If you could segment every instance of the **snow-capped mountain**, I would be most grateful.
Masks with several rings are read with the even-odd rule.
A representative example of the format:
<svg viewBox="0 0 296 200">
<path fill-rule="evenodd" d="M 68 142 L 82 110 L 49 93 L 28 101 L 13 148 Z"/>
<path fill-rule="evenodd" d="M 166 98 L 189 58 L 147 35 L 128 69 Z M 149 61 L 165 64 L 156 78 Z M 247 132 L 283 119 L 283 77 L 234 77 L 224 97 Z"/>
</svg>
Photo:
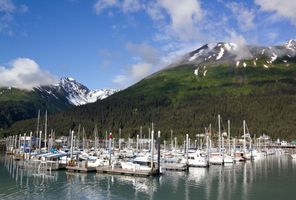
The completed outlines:
<svg viewBox="0 0 296 200">
<path fill-rule="evenodd" d="M 26 90 L 10 87 L 0 87 L 0 127 L 7 127 L 11 126 L 15 122 L 21 120 L 33 118 L 37 117 L 38 110 L 43 111 L 48 111 L 48 114 L 51 114 L 59 112 L 81 105 L 89 103 L 93 103 L 99 99 L 103 99 L 111 95 L 119 90 L 109 89 L 100 89 L 92 91 L 87 88 L 87 87 L 71 78 L 62 78 L 57 83 L 53 85 L 41 86 L 34 88 L 31 90 Z"/>
<path fill-rule="evenodd" d="M 82 84 L 76 81 L 75 79 L 67 77 L 63 77 L 65 78 L 61 78 L 57 84 L 50 86 L 42 86 L 38 88 L 36 88 L 40 91 L 46 92 L 48 94 L 52 95 L 56 98 L 58 98 L 62 96 L 66 98 L 70 104 L 77 106 L 95 102 L 98 100 L 101 100 L 108 97 L 109 96 L 118 91 L 119 90 L 113 89 L 99 89 L 92 91 Z"/>
<path fill-rule="evenodd" d="M 285 63 L 288 65 L 291 60 L 295 60 L 296 54 L 296 40 L 290 40 L 285 44 L 277 46 L 271 46 L 267 47 L 247 45 L 241 45 L 233 43 L 225 43 L 221 42 L 213 44 L 207 44 L 201 47 L 185 56 L 181 63 L 192 63 L 196 64 L 197 68 L 195 72 L 196 76 L 202 67 L 204 73 L 207 67 L 213 65 L 225 64 L 225 63 L 239 67 L 244 67 L 251 66 L 256 67 L 258 62 L 261 61 L 263 63 L 263 67 L 268 68 L 272 67 L 274 63 Z"/>
</svg>

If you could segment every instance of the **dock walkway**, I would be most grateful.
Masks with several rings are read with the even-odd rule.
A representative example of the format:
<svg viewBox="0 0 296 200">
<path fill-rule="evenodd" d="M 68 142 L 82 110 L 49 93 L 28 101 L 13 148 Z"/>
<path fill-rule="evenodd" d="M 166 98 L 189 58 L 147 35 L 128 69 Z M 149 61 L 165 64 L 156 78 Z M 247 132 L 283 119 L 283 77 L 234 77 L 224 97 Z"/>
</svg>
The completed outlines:
<svg viewBox="0 0 296 200">
<path fill-rule="evenodd" d="M 161 168 L 166 170 L 169 171 L 187 171 L 188 169 L 188 167 L 187 166 L 183 164 L 173 163 L 161 163 Z"/>
<path fill-rule="evenodd" d="M 158 175 L 158 173 L 157 169 L 149 170 L 132 170 L 119 168 L 115 167 L 113 168 L 109 166 L 104 166 L 102 167 L 97 167 L 96 169 L 97 173 L 101 173 L 114 174 L 121 175 L 136 176 L 147 177 L 154 176 Z"/>
<path fill-rule="evenodd" d="M 74 166 L 68 166 L 65 168 L 69 171 L 74 172 L 80 172 L 84 173 L 91 172 L 95 172 L 96 170 L 96 168 L 94 167 L 90 167 Z"/>
</svg>

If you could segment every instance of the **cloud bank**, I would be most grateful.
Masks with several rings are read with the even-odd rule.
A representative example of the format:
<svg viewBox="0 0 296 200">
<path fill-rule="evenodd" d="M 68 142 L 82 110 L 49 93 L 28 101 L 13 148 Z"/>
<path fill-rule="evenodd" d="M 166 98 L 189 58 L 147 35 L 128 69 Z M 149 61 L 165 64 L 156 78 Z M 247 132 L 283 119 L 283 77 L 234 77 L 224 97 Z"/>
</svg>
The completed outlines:
<svg viewBox="0 0 296 200">
<path fill-rule="evenodd" d="M 249 1 L 219 0 L 213 1 L 191 0 L 184 0 L 180 1 L 174 0 L 96 0 L 94 7 L 96 14 L 101 15 L 106 10 L 112 11 L 118 10 L 123 14 L 128 14 L 129 17 L 139 12 L 144 13 L 151 21 L 154 25 L 153 30 L 154 32 L 149 42 L 145 41 L 145 45 L 138 43 L 136 48 L 133 44 L 128 44 L 127 48 L 135 59 L 133 63 L 126 67 L 126 71 L 116 76 L 113 82 L 119 83 L 119 81 L 133 83 L 161 68 L 169 64 L 169 62 L 207 43 L 213 43 L 223 41 L 236 43 L 241 47 L 238 51 L 237 59 L 250 55 L 244 44 L 256 44 L 261 37 L 265 41 L 260 41 L 261 44 L 282 42 L 280 39 L 280 29 L 275 28 L 277 23 L 284 21 L 289 21 L 296 27 L 296 1 L 286 0 L 259 0 Z M 153 48 L 159 50 L 156 57 L 150 50 Z M 154 56 L 157 61 L 152 60 Z M 149 56 L 145 55 L 145 51 Z"/>
<path fill-rule="evenodd" d="M 296 11 L 295 13 L 296 7 L 296 1 L 294 0 L 255 0 L 255 3 L 260 6 L 261 10 L 263 11 L 276 13 L 278 17 L 283 17 L 289 19 L 292 24 L 296 25 Z"/>
<path fill-rule="evenodd" d="M 53 84 L 57 82 L 57 78 L 48 72 L 46 71 L 41 70 L 39 66 L 34 60 L 27 58 L 18 58 L 14 60 L 13 60 L 9 66 L 8 67 L 2 66 L 0 66 L 0 87 L 13 87 L 17 88 L 30 90 L 35 87 L 41 86 L 42 85 L 46 85 Z"/>
</svg>

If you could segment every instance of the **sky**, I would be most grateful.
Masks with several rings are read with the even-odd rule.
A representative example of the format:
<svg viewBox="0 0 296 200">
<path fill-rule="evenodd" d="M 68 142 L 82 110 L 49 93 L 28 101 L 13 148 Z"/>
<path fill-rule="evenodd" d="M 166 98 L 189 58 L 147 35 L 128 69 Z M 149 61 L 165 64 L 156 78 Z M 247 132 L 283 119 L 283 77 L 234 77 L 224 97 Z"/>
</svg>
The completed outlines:
<svg viewBox="0 0 296 200">
<path fill-rule="evenodd" d="M 106 88 L 126 88 L 147 76 L 165 67 L 187 53 L 194 50 L 207 43 L 213 43 L 222 41 L 240 44 L 271 45 L 283 44 L 296 36 L 296 1 L 292 0 L 171 0 L 0 0 L 0 86 L 9 86 L 27 89 L 41 85 L 54 84 L 60 77 L 71 77 L 82 83 L 91 89 Z"/>
</svg>

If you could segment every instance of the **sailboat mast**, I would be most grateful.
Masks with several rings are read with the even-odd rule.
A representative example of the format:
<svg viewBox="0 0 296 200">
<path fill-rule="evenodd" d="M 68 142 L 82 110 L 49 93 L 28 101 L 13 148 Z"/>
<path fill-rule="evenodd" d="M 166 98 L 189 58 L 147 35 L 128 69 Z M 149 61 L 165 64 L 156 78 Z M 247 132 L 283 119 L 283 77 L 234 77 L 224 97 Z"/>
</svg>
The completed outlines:
<svg viewBox="0 0 296 200">
<path fill-rule="evenodd" d="M 40 115 L 40 110 L 38 110 L 38 116 L 37 121 L 36 134 L 36 138 L 38 138 L 39 134 L 39 129 Z"/>
<path fill-rule="evenodd" d="M 85 131 L 84 126 L 82 132 L 84 133 L 82 133 L 83 135 L 82 138 L 83 136 L 82 140 L 83 145 L 82 143 L 83 146 L 83 152 L 85 149 Z"/>
<path fill-rule="evenodd" d="M 246 152 L 246 138 L 245 133 L 246 135 L 245 125 L 245 123 L 246 125 L 245 120 L 243 120 L 243 143 L 244 155 Z"/>
<path fill-rule="evenodd" d="M 171 128 L 171 149 L 173 149 L 173 130 Z"/>
<path fill-rule="evenodd" d="M 220 113 L 218 116 L 218 132 L 219 136 L 218 139 L 218 143 L 219 147 L 218 148 L 220 153 L 221 151 L 221 132 L 220 117 Z"/>
<path fill-rule="evenodd" d="M 79 147 L 80 143 L 80 131 L 81 125 L 79 124 L 78 128 L 77 139 L 77 143 L 76 141 L 77 145 L 76 143 L 78 150 L 80 146 Z"/>
<path fill-rule="evenodd" d="M 45 135 L 44 140 L 44 147 L 46 152 L 47 146 L 47 111 L 46 109 L 45 116 L 45 128 L 44 132 L 45 130 L 44 135 Z"/>
<path fill-rule="evenodd" d="M 95 148 L 94 146 L 96 152 L 97 148 L 97 125 L 95 125 L 94 134 L 95 142 L 95 146 L 94 144 Z"/>
<path fill-rule="evenodd" d="M 230 144 L 231 146 L 230 141 L 230 120 L 228 120 L 228 145 L 229 151 L 229 155 L 231 155 L 231 147 Z"/>
<path fill-rule="evenodd" d="M 143 137 L 142 132 L 142 126 L 140 126 L 140 149 L 144 148 L 143 147 L 143 143 L 142 145 L 143 138 L 141 137 Z"/>
<path fill-rule="evenodd" d="M 119 151 L 121 148 L 121 136 L 122 138 L 121 133 L 121 128 L 119 128 Z"/>
</svg>

